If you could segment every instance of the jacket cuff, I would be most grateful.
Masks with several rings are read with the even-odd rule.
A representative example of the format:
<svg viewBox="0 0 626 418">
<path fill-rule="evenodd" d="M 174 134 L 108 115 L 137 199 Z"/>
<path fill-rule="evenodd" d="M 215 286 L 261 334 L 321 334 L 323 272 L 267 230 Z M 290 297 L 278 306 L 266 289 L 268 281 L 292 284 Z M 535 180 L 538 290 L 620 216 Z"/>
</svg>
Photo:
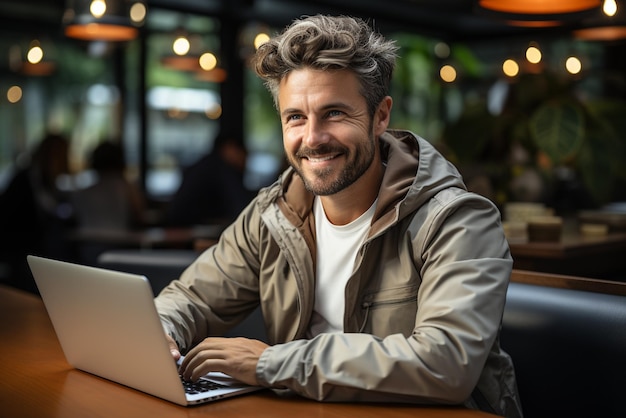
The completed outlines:
<svg viewBox="0 0 626 418">
<path fill-rule="evenodd" d="M 257 363 L 256 372 L 256 376 L 258 383 L 262 386 L 270 388 L 271 384 L 266 377 L 266 374 L 269 367 L 270 361 L 269 359 L 272 351 L 273 347 L 270 346 L 264 350 L 259 359 Z"/>
</svg>

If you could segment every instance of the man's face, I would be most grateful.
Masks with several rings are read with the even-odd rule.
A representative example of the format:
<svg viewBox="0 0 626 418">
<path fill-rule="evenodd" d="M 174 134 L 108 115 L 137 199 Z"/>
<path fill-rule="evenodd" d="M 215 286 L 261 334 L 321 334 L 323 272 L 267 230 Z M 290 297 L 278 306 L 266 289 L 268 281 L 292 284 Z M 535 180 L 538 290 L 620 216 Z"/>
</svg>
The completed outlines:
<svg viewBox="0 0 626 418">
<path fill-rule="evenodd" d="M 284 147 L 289 162 L 302 178 L 308 190 L 317 195 L 330 195 L 340 192 L 355 182 L 370 168 L 377 153 L 377 138 L 382 132 L 379 123 L 375 128 L 368 113 L 365 99 L 359 92 L 359 82 L 354 74 L 347 70 L 323 71 L 305 68 L 290 72 L 280 83 L 278 98 L 283 134 Z"/>
</svg>

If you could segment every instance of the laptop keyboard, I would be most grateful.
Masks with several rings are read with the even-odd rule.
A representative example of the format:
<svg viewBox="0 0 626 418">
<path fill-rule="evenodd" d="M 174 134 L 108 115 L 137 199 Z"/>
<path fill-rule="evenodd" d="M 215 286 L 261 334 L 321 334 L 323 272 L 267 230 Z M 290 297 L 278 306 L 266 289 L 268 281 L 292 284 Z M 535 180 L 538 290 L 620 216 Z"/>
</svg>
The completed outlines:
<svg viewBox="0 0 626 418">
<path fill-rule="evenodd" d="M 202 379 L 196 382 L 185 381 L 182 376 L 180 376 L 184 389 L 187 394 L 196 394 L 203 393 L 227 387 L 227 386 L 211 381 Z"/>
</svg>

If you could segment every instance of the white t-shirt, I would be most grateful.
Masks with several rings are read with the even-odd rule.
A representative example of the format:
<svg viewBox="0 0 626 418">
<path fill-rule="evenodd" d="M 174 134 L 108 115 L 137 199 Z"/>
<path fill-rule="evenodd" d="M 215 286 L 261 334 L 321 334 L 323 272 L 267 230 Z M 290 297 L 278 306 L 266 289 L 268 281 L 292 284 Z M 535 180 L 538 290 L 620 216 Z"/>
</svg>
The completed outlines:
<svg viewBox="0 0 626 418">
<path fill-rule="evenodd" d="M 342 332 L 345 306 L 345 286 L 353 271 L 356 255 L 369 230 L 376 206 L 376 200 L 369 209 L 358 218 L 349 224 L 337 226 L 327 220 L 320 197 L 316 197 L 314 201 L 314 211 L 316 223 L 317 262 L 316 269 L 315 299 L 314 310 L 309 327 L 309 338 L 321 333 Z"/>
</svg>

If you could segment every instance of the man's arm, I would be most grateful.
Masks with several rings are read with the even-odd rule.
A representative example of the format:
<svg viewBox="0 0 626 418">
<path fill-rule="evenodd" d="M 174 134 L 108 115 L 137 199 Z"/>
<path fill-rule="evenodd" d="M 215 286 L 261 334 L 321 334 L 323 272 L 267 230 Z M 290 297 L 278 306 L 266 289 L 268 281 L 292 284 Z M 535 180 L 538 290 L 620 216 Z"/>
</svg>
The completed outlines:
<svg viewBox="0 0 626 418">
<path fill-rule="evenodd" d="M 239 217 L 236 221 L 223 232 L 218 243 L 205 251 L 184 271 L 179 279 L 171 282 L 155 299 L 155 304 L 165 330 L 177 343 L 177 347 L 183 354 L 208 336 L 221 336 L 238 323 L 246 318 L 259 304 L 259 293 L 258 266 L 255 262 L 254 233 L 246 227 L 255 223 L 247 218 L 255 215 L 251 204 Z"/>
<path fill-rule="evenodd" d="M 260 359 L 257 371 L 261 384 L 285 386 L 304 396 L 314 399 L 333 401 L 382 401 L 444 403 L 461 403 L 467 400 L 477 383 L 498 334 L 512 262 L 499 222 L 499 212 L 487 201 L 467 195 L 459 199 L 454 196 L 433 215 L 415 228 L 426 233 L 426 239 L 415 239 L 411 248 L 423 247 L 418 252 L 421 282 L 416 303 L 417 311 L 413 330 L 380 337 L 358 333 L 323 334 L 309 341 L 301 340 L 275 345 L 265 350 Z M 368 321 L 385 319 L 384 309 L 396 309 L 391 303 L 379 311 L 370 313 Z"/>
</svg>

